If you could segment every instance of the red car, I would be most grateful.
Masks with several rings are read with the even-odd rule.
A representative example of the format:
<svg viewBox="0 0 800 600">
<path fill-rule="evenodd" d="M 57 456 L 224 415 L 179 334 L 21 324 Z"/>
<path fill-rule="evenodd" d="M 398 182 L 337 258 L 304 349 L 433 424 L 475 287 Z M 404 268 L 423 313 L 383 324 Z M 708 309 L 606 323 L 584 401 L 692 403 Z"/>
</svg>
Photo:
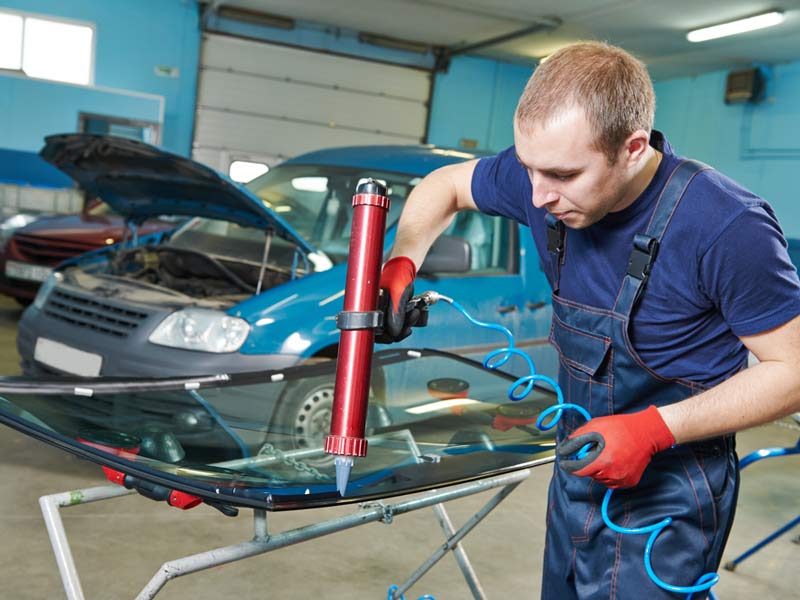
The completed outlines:
<svg viewBox="0 0 800 600">
<path fill-rule="evenodd" d="M 81 214 L 50 215 L 42 217 L 14 231 L 0 251 L 0 292 L 14 298 L 23 305 L 29 304 L 34 298 L 40 285 L 49 275 L 53 267 L 65 260 L 81 254 L 119 242 L 125 231 L 125 218 L 114 213 L 106 203 L 95 199 Z M 149 219 L 136 228 L 137 235 L 142 236 L 175 228 L 177 224 L 175 220 Z"/>
</svg>

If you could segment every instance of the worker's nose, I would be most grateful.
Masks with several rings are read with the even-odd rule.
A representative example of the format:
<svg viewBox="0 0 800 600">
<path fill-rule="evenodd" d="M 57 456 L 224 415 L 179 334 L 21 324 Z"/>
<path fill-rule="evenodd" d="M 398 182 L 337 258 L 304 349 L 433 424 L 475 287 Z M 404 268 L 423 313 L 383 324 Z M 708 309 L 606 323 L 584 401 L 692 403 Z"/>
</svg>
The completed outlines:
<svg viewBox="0 0 800 600">
<path fill-rule="evenodd" d="M 555 203 L 559 200 L 560 196 L 556 191 L 546 189 L 544 186 L 538 185 L 533 185 L 532 202 L 536 208 L 542 208 Z"/>
</svg>

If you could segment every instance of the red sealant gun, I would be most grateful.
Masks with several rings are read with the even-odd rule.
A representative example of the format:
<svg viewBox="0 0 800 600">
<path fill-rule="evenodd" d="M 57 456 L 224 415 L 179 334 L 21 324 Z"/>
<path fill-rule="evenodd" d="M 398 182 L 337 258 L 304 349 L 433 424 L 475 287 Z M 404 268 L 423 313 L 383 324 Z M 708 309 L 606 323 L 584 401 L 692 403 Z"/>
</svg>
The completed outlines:
<svg viewBox="0 0 800 600">
<path fill-rule="evenodd" d="M 367 451 L 365 431 L 375 331 L 381 324 L 382 316 L 377 309 L 380 273 L 383 254 L 386 218 L 390 205 L 386 187 L 378 181 L 370 179 L 359 185 L 352 201 L 353 213 L 343 311 L 337 315 L 337 326 L 341 331 L 338 354 L 330 432 L 325 441 L 324 449 L 326 453 L 335 455 L 336 483 L 338 492 L 344 495 L 355 458 L 365 456 Z"/>
<path fill-rule="evenodd" d="M 365 456 L 367 452 L 365 433 L 372 361 L 376 330 L 381 328 L 383 315 L 378 306 L 380 273 L 383 255 L 386 219 L 390 204 L 385 185 L 373 179 L 369 179 L 359 185 L 352 200 L 353 212 L 343 311 L 337 315 L 337 327 L 341 330 L 336 372 L 330 434 L 325 438 L 324 453 L 335 455 L 336 485 L 340 494 L 344 496 L 355 458 Z M 408 305 L 422 309 L 433 302 L 433 296 L 423 296 L 412 298 Z M 426 318 L 420 320 L 419 325 L 426 323 Z"/>
</svg>

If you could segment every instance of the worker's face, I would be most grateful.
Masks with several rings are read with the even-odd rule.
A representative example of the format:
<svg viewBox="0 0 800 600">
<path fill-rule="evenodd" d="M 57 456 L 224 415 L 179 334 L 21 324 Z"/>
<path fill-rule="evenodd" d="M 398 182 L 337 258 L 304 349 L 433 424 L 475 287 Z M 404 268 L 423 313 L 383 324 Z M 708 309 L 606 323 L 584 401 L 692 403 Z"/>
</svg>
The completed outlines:
<svg viewBox="0 0 800 600">
<path fill-rule="evenodd" d="M 527 169 L 533 188 L 532 203 L 538 208 L 544 208 L 570 228 L 579 229 L 592 225 L 609 213 L 620 210 L 636 199 L 629 197 L 630 184 L 637 171 L 627 145 L 631 138 L 624 143 L 613 164 L 609 164 L 607 156 L 592 146 L 593 139 L 591 129 L 582 109 L 574 108 L 560 115 L 552 121 L 532 127 L 522 133 L 515 122 L 515 143 L 518 161 Z M 642 148 L 638 146 L 634 150 L 641 152 Z"/>
</svg>

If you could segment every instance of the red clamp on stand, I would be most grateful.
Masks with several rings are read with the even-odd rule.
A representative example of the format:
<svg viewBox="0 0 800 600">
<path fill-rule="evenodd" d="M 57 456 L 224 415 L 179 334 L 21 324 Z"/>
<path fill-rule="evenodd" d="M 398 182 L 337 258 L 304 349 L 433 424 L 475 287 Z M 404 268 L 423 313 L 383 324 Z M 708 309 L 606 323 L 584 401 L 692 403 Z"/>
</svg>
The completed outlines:
<svg viewBox="0 0 800 600">
<path fill-rule="evenodd" d="M 135 477 L 116 470 L 106 466 L 101 467 L 109 481 L 122 486 L 128 489 L 134 489 L 140 494 L 150 499 L 166 501 L 169 505 L 182 510 L 188 510 L 198 505 L 202 502 L 201 498 L 193 495 L 148 482 L 142 481 Z"/>
<path fill-rule="evenodd" d="M 338 354 L 330 432 L 325 441 L 324 452 L 335 455 L 337 490 L 344 495 L 355 456 L 365 456 L 367 451 L 365 432 L 375 331 L 381 324 L 382 314 L 377 310 L 381 262 L 383 258 L 386 219 L 390 204 L 385 185 L 372 178 L 358 186 L 352 201 L 353 213 L 343 310 L 337 317 L 337 326 L 341 331 Z"/>
</svg>

